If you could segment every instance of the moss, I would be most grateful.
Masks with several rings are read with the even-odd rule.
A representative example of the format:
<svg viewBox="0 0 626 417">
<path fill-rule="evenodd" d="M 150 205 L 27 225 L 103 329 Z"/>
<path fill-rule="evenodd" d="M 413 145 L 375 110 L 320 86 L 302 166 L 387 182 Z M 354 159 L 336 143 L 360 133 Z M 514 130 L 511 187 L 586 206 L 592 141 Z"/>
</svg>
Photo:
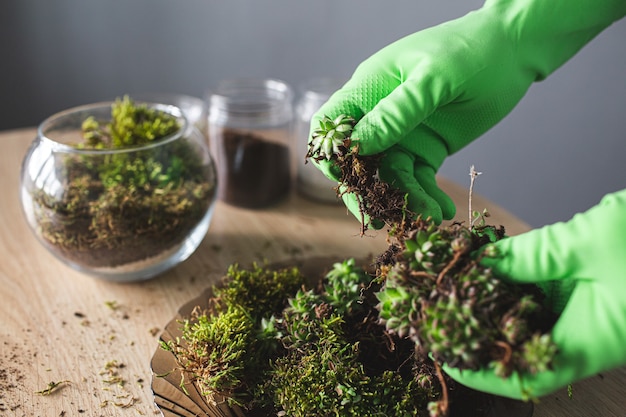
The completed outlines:
<svg viewBox="0 0 626 417">
<path fill-rule="evenodd" d="M 284 413 L 290 416 L 376 416 L 380 415 L 415 416 L 424 411 L 428 402 L 437 397 L 438 384 L 418 384 L 415 350 L 411 343 L 386 334 L 375 313 L 375 298 L 372 293 L 378 287 L 372 284 L 372 276 L 350 259 L 335 263 L 325 277 L 308 277 L 307 281 L 313 288 L 304 287 L 305 279 L 296 268 L 273 270 L 254 265 L 248 270 L 232 264 L 221 287 L 216 288 L 208 310 L 183 322 L 183 340 L 168 343 L 165 347 L 174 352 L 181 366 L 194 380 L 210 402 L 217 395 L 226 395 L 231 404 L 237 404 L 254 415 Z"/>
<path fill-rule="evenodd" d="M 233 263 L 229 268 L 222 286 L 215 288 L 209 310 L 204 312 L 197 311 L 182 323 L 182 340 L 168 342 L 165 347 L 175 353 L 182 368 L 191 375 L 209 401 L 218 395 L 227 397 L 228 402 L 249 409 L 264 407 L 267 399 L 254 397 L 253 393 L 258 390 L 257 386 L 263 382 L 270 368 L 270 361 L 281 351 L 279 330 L 274 316 L 279 315 L 288 303 L 288 297 L 296 292 L 304 283 L 304 278 L 296 267 L 275 271 L 256 264 L 246 270 Z"/>
<path fill-rule="evenodd" d="M 215 299 L 219 301 L 220 305 L 238 305 L 250 312 L 253 317 L 260 318 L 278 314 L 287 306 L 287 299 L 305 284 L 305 279 L 297 267 L 287 268 L 278 271 L 266 268 L 256 262 L 250 269 L 241 268 L 237 263 L 229 266 L 226 276 L 227 285 L 215 288 Z"/>
<path fill-rule="evenodd" d="M 352 416 L 356 417 L 379 416 L 420 416 L 420 407 L 425 397 L 424 390 L 420 389 L 415 381 L 406 379 L 397 373 L 389 370 L 380 375 L 368 375 L 359 359 L 359 347 L 349 343 L 331 342 L 326 338 L 322 338 L 315 348 L 304 350 L 292 350 L 285 356 L 277 359 L 272 373 L 271 386 L 276 406 L 286 415 L 296 417 Z"/>
<path fill-rule="evenodd" d="M 175 133 L 180 127 L 176 118 L 144 104 L 137 104 L 127 95 L 122 98 L 117 98 L 112 106 L 111 121 L 99 121 L 92 117 L 85 119 L 82 124 L 83 137 L 84 141 L 75 146 L 82 149 L 120 149 L 145 145 Z"/>
</svg>

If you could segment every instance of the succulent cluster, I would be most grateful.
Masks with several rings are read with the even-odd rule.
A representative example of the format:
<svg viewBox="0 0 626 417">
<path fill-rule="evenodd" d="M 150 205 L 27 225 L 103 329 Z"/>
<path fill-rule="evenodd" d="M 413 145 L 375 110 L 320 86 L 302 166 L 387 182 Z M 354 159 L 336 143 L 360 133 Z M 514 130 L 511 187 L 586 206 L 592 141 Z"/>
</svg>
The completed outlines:
<svg viewBox="0 0 626 417">
<path fill-rule="evenodd" d="M 481 265 L 480 256 L 498 256 L 483 242 L 491 236 L 501 237 L 505 231 L 488 226 L 490 230 L 477 233 L 459 224 L 454 224 L 446 228 L 438 227 L 431 221 L 417 218 L 409 232 L 398 235 L 391 261 L 386 259 L 387 266 L 381 268 L 385 284 L 378 294 L 380 317 L 389 331 L 410 337 L 425 351 L 430 352 L 436 360 L 461 369 L 477 369 L 484 366 L 493 367 L 500 376 L 507 377 L 514 371 L 533 373 L 548 366 L 557 350 L 546 332 L 554 320 L 551 312 L 542 305 L 542 294 L 535 286 L 510 284 L 495 277 L 490 269 Z M 528 354 L 541 349 L 544 355 Z M 480 249 L 481 255 L 475 255 Z"/>
<path fill-rule="evenodd" d="M 548 368 L 556 352 L 556 347 L 546 332 L 554 321 L 552 313 L 542 305 L 542 293 L 535 286 L 510 284 L 495 277 L 490 269 L 479 264 L 481 256 L 498 256 L 483 243 L 488 236 L 503 236 L 503 230 L 490 227 L 489 234 L 483 229 L 480 235 L 457 223 L 442 229 L 430 221 L 418 218 L 408 233 L 398 235 L 392 261 L 386 260 L 387 265 L 381 267 L 384 286 L 378 294 L 380 318 L 390 332 L 411 338 L 423 351 L 428 352 L 439 362 L 453 367 L 476 370 L 482 367 L 492 367 L 501 377 L 508 377 L 512 372 L 533 373 Z M 474 255 L 481 248 L 481 255 Z"/>
</svg>

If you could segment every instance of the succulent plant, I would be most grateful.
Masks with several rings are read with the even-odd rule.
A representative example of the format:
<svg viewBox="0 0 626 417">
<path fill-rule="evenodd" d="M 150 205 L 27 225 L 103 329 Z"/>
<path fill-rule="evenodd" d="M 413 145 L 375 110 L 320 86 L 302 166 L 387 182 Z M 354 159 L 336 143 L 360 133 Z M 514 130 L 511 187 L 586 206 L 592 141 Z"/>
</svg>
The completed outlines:
<svg viewBox="0 0 626 417">
<path fill-rule="evenodd" d="M 359 308 L 362 297 L 362 292 L 366 286 L 370 284 L 372 277 L 367 274 L 362 268 L 357 267 L 353 258 L 333 264 L 332 268 L 326 275 L 326 281 L 324 295 L 325 301 L 332 306 L 337 313 L 342 315 L 349 314 L 355 308 Z"/>
<path fill-rule="evenodd" d="M 476 312 L 474 311 L 473 300 L 461 300 L 453 293 L 446 297 L 441 297 L 435 302 L 424 307 L 422 313 L 424 318 L 419 324 L 418 338 L 424 349 L 430 352 L 437 358 L 444 361 L 450 366 L 473 369 L 478 369 L 484 361 L 485 351 L 492 340 L 493 335 L 488 328 L 475 317 Z"/>
<path fill-rule="evenodd" d="M 330 160 L 335 155 L 340 153 L 342 145 L 347 147 L 346 140 L 348 140 L 355 124 L 355 120 L 351 117 L 343 114 L 333 119 L 325 115 L 319 122 L 319 127 L 314 130 L 309 143 L 309 150 L 307 155 L 316 159 L 323 159 Z"/>
<path fill-rule="evenodd" d="M 420 318 L 419 314 L 421 306 L 422 295 L 416 286 L 402 285 L 397 278 L 400 274 L 391 270 L 388 275 L 383 288 L 375 294 L 379 303 L 377 305 L 379 321 L 386 328 L 389 333 L 394 334 L 401 338 L 408 337 L 416 341 L 416 336 L 417 326 Z"/>
<path fill-rule="evenodd" d="M 283 330 L 283 336 L 281 340 L 284 346 L 288 346 L 293 349 L 298 349 L 310 344 L 315 344 L 325 337 L 331 337 L 341 329 L 341 319 L 336 316 L 330 317 L 331 312 L 328 305 L 324 303 L 323 298 L 312 290 L 301 290 L 297 291 L 294 297 L 289 299 L 288 306 L 284 309 L 280 323 Z"/>
<path fill-rule="evenodd" d="M 534 374 L 552 369 L 552 359 L 557 352 L 557 346 L 553 343 L 549 334 L 544 334 L 534 333 L 531 338 L 524 343 L 520 353 L 520 361 L 524 363 L 524 368 L 528 370 L 529 373 Z"/>
<path fill-rule="evenodd" d="M 462 251 L 470 245 L 470 238 L 467 234 L 462 232 L 451 240 L 449 230 L 440 228 L 428 218 L 425 222 L 420 219 L 413 224 L 417 225 L 410 233 L 404 242 L 404 256 L 410 259 L 410 265 L 412 269 L 422 271 L 433 274 L 438 274 L 452 258 L 455 252 Z"/>
</svg>

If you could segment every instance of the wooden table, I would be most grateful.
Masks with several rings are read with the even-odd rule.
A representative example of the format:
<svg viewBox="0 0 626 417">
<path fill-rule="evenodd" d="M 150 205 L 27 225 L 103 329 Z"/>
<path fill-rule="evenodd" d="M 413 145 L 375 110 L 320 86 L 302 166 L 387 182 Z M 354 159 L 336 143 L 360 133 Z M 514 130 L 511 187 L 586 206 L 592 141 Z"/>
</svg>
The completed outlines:
<svg viewBox="0 0 626 417">
<path fill-rule="evenodd" d="M 159 415 L 152 398 L 150 360 L 157 347 L 160 331 L 174 316 L 178 308 L 217 280 L 231 263 L 249 264 L 256 260 L 280 261 L 310 257 L 335 255 L 360 257 L 382 252 L 386 245 L 384 232 L 370 232 L 364 237 L 359 237 L 359 223 L 340 206 L 318 204 L 294 195 L 278 205 L 266 210 L 245 210 L 218 203 L 209 232 L 197 251 L 181 265 L 149 281 L 125 284 L 103 281 L 75 272 L 48 253 L 37 241 L 23 218 L 18 197 L 20 164 L 28 146 L 35 136 L 34 128 L 0 133 L 0 301 L 0 416 L 88 416 Z M 620 369 L 575 385 L 575 395 L 571 401 L 564 390 L 544 399 L 536 408 L 535 416 L 626 416 L 626 371 Z M 493 203 L 474 195 L 474 208 L 490 208 L 493 223 L 505 225 L 510 235 L 527 231 L 528 226 Z M 459 219 L 465 220 L 467 213 L 467 189 L 440 178 L 441 185 L 458 204 Z M 49 395 L 42 395 L 51 382 L 62 383 Z"/>
</svg>

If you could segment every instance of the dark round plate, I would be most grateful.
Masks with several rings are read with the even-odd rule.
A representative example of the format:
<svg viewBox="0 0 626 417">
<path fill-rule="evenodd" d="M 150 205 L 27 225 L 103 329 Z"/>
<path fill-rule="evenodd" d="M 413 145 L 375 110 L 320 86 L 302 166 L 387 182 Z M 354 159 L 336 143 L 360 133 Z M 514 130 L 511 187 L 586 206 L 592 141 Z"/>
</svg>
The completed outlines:
<svg viewBox="0 0 626 417">
<path fill-rule="evenodd" d="M 156 404 L 164 417 L 249 417 L 238 408 L 228 406 L 225 401 L 208 402 L 191 381 L 186 381 L 181 387 L 181 374 L 174 354 L 158 347 L 151 360 L 152 376 L 152 388 Z M 488 396 L 487 410 L 478 417 L 531 417 L 533 413 L 533 404 L 529 402 L 524 402 L 496 396 Z M 203 293 L 181 306 L 176 316 L 169 321 L 160 337 L 161 341 L 175 340 L 182 336 L 179 322 L 190 317 L 193 310 L 198 307 L 202 309 L 207 308 L 212 292 L 212 288 L 207 288 Z M 333 263 L 341 260 L 332 258 L 312 258 L 296 262 L 273 264 L 269 267 L 278 268 L 289 266 L 297 266 L 308 276 L 320 276 L 332 267 Z M 459 414 L 466 415 L 467 410 Z M 454 411 L 450 417 L 456 417 Z M 366 260 L 359 263 L 365 265 Z"/>
</svg>

